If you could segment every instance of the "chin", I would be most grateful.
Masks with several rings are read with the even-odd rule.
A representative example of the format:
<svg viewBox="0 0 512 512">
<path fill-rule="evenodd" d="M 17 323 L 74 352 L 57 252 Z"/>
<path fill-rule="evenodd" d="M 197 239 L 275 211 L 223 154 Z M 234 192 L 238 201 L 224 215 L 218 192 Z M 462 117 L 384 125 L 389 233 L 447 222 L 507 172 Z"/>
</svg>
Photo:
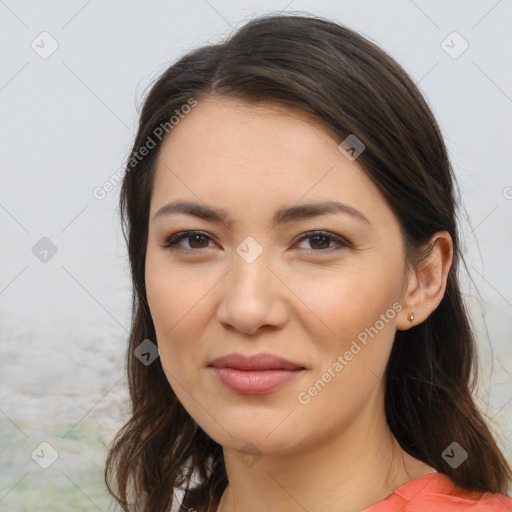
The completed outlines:
<svg viewBox="0 0 512 512">
<path fill-rule="evenodd" d="M 249 416 L 239 417 L 235 419 L 233 415 L 228 415 L 231 419 L 225 431 L 217 422 L 210 422 L 206 425 L 199 424 L 210 437 L 224 448 L 244 453 L 274 455 L 282 454 L 295 449 L 299 441 L 298 437 L 292 434 L 297 430 L 291 422 L 286 428 L 282 419 L 288 414 L 282 414 L 272 419 L 271 426 L 268 419 L 259 419 L 254 413 Z M 223 426 L 221 418 L 217 416 L 217 420 Z"/>
</svg>

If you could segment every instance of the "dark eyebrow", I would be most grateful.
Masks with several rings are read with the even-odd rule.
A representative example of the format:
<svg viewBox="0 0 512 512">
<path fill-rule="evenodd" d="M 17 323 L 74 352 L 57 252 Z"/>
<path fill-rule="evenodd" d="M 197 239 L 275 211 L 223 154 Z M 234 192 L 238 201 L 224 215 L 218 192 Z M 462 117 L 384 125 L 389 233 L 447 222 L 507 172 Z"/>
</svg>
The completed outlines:
<svg viewBox="0 0 512 512">
<path fill-rule="evenodd" d="M 273 227 L 280 224 L 297 220 L 315 217 L 323 215 L 340 213 L 347 214 L 368 224 L 371 224 L 367 217 L 360 211 L 352 207 L 336 201 L 326 201 L 299 205 L 280 209 L 274 214 L 273 221 Z M 167 204 L 160 208 L 156 213 L 153 220 L 165 215 L 169 215 L 179 213 L 190 215 L 203 219 L 223 223 L 227 225 L 232 225 L 227 210 L 213 208 L 202 204 L 186 201 L 176 201 Z"/>
</svg>

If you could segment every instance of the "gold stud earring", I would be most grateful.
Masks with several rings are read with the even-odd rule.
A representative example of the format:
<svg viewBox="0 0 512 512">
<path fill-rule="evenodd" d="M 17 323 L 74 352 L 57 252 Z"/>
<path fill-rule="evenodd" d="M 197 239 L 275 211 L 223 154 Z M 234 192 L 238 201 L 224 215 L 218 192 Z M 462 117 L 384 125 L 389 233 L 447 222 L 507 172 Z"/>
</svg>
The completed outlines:
<svg viewBox="0 0 512 512">
<path fill-rule="evenodd" d="M 410 312 L 408 316 L 408 319 L 410 323 L 414 323 L 413 322 L 415 318 L 414 313 L 412 312 Z"/>
</svg>

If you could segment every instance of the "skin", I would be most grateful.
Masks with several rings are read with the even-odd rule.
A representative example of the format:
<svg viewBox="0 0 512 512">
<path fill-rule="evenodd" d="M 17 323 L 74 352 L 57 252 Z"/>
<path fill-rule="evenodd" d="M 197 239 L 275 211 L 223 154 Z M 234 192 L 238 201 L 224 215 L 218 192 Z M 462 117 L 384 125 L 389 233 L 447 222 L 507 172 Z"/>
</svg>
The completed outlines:
<svg viewBox="0 0 512 512">
<path fill-rule="evenodd" d="M 206 433 L 223 446 L 229 484 L 222 497 L 218 511 L 340 512 L 357 512 L 388 496 L 397 487 L 435 470 L 404 452 L 389 431 L 384 414 L 384 373 L 396 329 L 407 329 L 428 317 L 442 299 L 452 255 L 450 234 L 441 231 L 432 236 L 434 247 L 428 259 L 413 267 L 406 262 L 400 224 L 384 198 L 356 161 L 350 161 L 338 149 L 340 138 L 296 109 L 270 104 L 250 105 L 235 99 L 204 97 L 164 140 L 159 155 L 151 201 L 145 276 L 149 306 L 156 330 L 161 362 L 170 385 L 188 412 Z M 229 390 L 218 381 L 208 365 L 212 359 L 233 352 L 252 354 L 268 351 L 306 367 L 300 376 L 274 392 L 261 395 L 243 395 Z M 396 303 L 403 308 L 362 348 L 308 404 L 298 402 L 298 394 L 308 390 L 366 328 L 371 326 Z M 360 211 L 369 222 L 343 212 L 296 220 L 272 227 L 272 215 L 279 208 L 329 200 L 339 201 Z M 165 204 L 180 199 L 227 210 L 232 223 L 207 220 L 182 213 L 154 216 Z M 250 264 L 235 251 L 247 236 L 254 237 L 263 252 Z M 205 238 L 185 238 L 178 242 L 178 251 L 163 246 L 171 234 L 192 230 L 203 231 Z M 350 246 L 339 246 L 332 237 L 298 239 L 312 230 L 348 239 Z M 411 310 L 416 317 L 413 325 L 406 319 Z"/>
</svg>

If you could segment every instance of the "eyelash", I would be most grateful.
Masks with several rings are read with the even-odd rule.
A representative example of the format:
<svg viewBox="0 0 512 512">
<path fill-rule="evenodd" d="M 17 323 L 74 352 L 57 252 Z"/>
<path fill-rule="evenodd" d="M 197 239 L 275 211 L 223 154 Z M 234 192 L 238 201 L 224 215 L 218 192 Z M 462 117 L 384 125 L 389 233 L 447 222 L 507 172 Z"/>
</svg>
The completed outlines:
<svg viewBox="0 0 512 512">
<path fill-rule="evenodd" d="M 169 236 L 162 246 L 172 251 L 193 252 L 201 251 L 208 248 L 207 247 L 196 249 L 179 246 L 178 243 L 183 239 L 190 238 L 194 236 L 200 236 L 212 240 L 205 232 L 199 231 L 182 231 Z M 299 243 L 305 240 L 321 236 L 328 239 L 336 243 L 338 247 L 333 249 L 336 250 L 351 247 L 351 244 L 344 238 L 325 231 L 312 231 L 304 233 L 295 243 Z M 315 249 L 305 250 L 307 254 L 316 253 L 321 253 L 332 252 L 332 248 L 325 249 Z"/>
</svg>

